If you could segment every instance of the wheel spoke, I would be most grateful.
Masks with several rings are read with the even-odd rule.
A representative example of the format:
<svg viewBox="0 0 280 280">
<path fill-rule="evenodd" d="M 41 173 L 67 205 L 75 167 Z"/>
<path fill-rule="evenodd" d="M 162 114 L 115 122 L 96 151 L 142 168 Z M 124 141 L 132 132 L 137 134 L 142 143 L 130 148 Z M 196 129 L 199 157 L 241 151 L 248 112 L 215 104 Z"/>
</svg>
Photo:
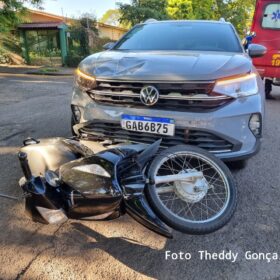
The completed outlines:
<svg viewBox="0 0 280 280">
<path fill-rule="evenodd" d="M 211 161 L 211 160 L 204 157 L 186 152 L 179 154 L 172 154 L 164 158 L 157 170 L 155 176 L 159 176 L 174 175 L 180 173 L 191 171 L 202 172 L 205 179 L 206 189 L 203 187 L 197 190 L 192 189 L 196 180 L 188 180 L 188 182 L 181 181 L 178 185 L 176 181 L 157 185 L 155 190 L 159 198 L 163 204 L 172 214 L 190 221 L 195 221 L 204 222 L 215 217 L 223 212 L 229 199 L 229 192 L 227 180 L 225 176 Z"/>
</svg>

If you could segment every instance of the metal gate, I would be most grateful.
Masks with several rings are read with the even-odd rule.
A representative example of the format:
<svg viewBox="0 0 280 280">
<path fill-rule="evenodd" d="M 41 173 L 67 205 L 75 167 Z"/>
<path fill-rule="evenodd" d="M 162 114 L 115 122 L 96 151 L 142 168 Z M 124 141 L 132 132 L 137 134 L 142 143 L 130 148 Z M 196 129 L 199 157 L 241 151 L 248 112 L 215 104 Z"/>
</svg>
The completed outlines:
<svg viewBox="0 0 280 280">
<path fill-rule="evenodd" d="M 28 30 L 26 33 L 26 37 L 28 44 L 28 50 L 29 54 L 30 64 L 35 65 L 43 65 L 58 66 L 62 64 L 61 59 L 61 50 L 59 36 L 59 30 Z"/>
</svg>

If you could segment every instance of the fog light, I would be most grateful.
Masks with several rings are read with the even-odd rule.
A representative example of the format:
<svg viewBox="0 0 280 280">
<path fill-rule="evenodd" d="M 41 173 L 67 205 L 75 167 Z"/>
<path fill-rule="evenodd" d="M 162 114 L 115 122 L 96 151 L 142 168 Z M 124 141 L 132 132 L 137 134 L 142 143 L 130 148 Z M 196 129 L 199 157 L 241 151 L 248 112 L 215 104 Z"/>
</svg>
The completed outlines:
<svg viewBox="0 0 280 280">
<path fill-rule="evenodd" d="M 256 137 L 260 137 L 262 132 L 262 126 L 261 115 L 256 113 L 257 114 L 252 114 L 249 121 L 249 127 L 252 132 Z"/>
<path fill-rule="evenodd" d="M 67 217 L 62 210 L 63 209 L 50 209 L 42 207 L 36 206 L 38 207 L 36 207 L 39 212 L 44 219 L 50 224 L 56 224 L 65 222 L 68 218 Z"/>
<path fill-rule="evenodd" d="M 81 114 L 80 110 L 78 106 L 72 105 L 72 110 L 74 117 L 76 123 L 79 123 L 81 118 Z"/>
</svg>

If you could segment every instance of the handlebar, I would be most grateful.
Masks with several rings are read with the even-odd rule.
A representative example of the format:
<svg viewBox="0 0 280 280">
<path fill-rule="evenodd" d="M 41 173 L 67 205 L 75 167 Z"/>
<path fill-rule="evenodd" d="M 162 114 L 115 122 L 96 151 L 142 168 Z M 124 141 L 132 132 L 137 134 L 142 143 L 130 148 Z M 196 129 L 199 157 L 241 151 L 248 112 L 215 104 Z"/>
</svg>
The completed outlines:
<svg viewBox="0 0 280 280">
<path fill-rule="evenodd" d="M 27 181 L 30 181 L 32 179 L 32 175 L 29 164 L 28 163 L 27 154 L 24 152 L 20 152 L 19 151 L 18 156 L 23 173 Z"/>
</svg>

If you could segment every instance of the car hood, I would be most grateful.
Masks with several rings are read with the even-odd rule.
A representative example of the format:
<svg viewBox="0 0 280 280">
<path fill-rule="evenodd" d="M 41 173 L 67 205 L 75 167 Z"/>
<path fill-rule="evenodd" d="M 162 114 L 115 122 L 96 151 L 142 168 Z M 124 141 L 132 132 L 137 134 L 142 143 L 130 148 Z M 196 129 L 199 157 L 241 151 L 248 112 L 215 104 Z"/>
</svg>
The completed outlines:
<svg viewBox="0 0 280 280">
<path fill-rule="evenodd" d="M 100 79 L 142 80 L 167 80 L 171 81 L 190 80 L 215 80 L 224 77 L 232 76 L 240 74 L 244 74 L 250 71 L 252 67 L 251 59 L 247 55 L 242 53 L 192 52 L 180 51 L 182 52 L 161 52 L 157 51 L 149 52 L 106 51 L 89 56 L 80 63 L 79 68 L 85 72 L 95 76 Z"/>
</svg>

